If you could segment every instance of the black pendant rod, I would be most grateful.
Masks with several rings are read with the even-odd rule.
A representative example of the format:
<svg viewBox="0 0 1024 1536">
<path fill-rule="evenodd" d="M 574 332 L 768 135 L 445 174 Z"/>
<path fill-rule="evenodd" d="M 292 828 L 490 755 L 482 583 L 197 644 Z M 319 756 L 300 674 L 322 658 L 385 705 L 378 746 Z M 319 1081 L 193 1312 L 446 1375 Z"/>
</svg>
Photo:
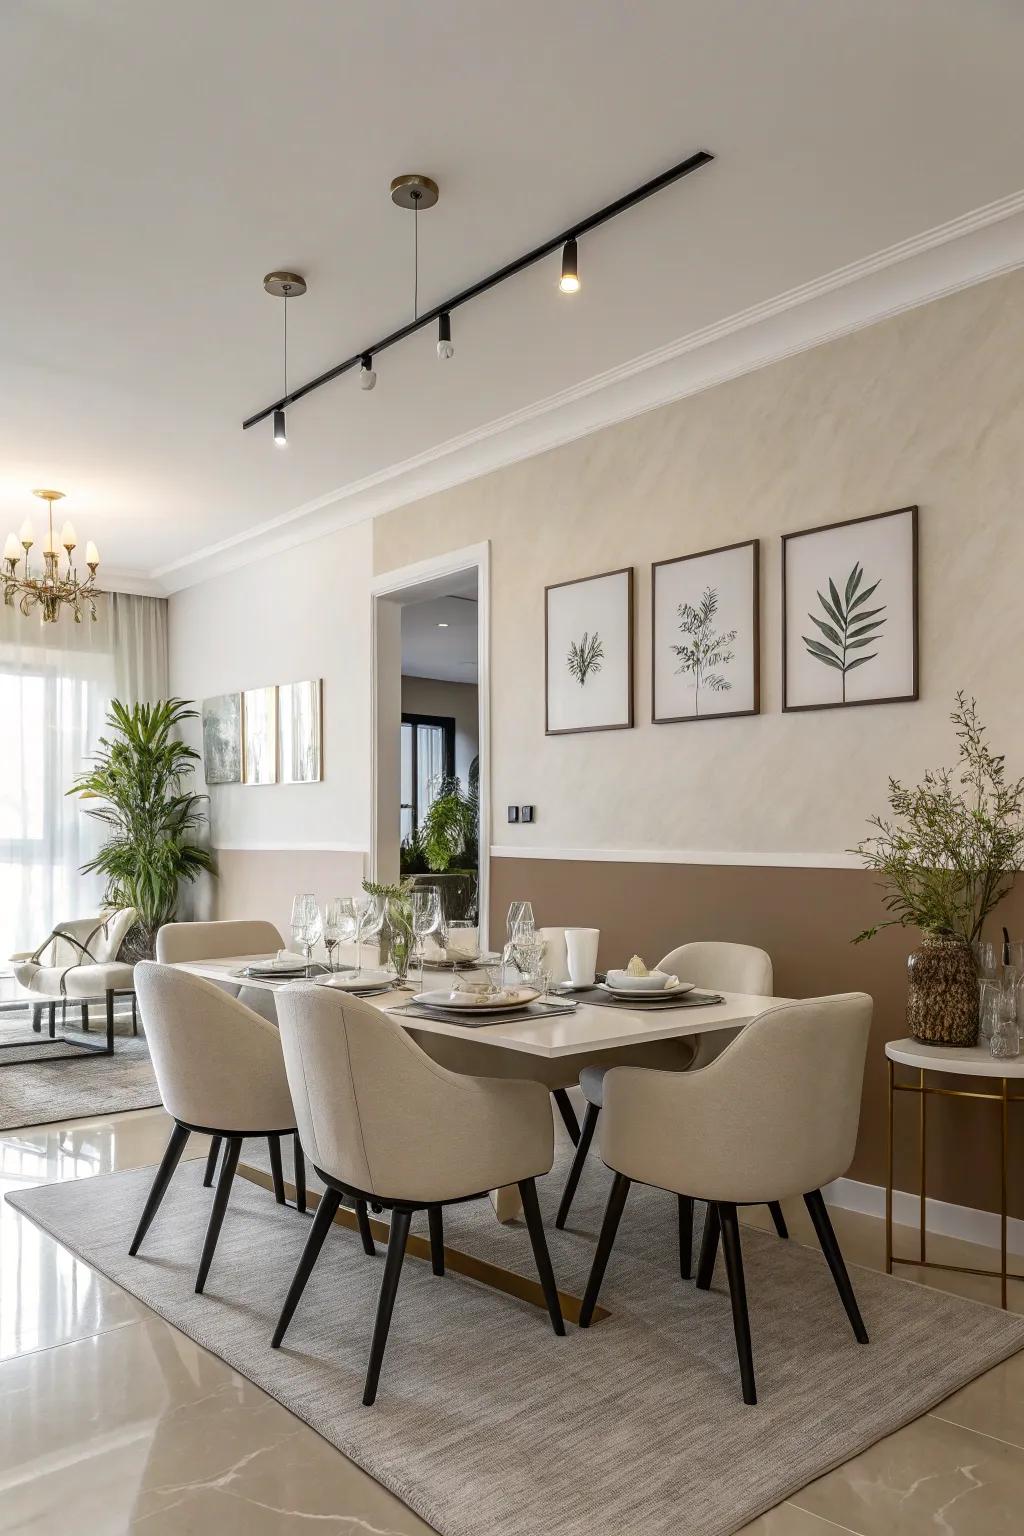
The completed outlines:
<svg viewBox="0 0 1024 1536">
<path fill-rule="evenodd" d="M 243 429 L 248 429 L 279 410 L 287 407 L 357 366 L 365 355 L 374 356 L 436 321 L 443 312 L 450 312 L 519 273 L 562 246 L 570 239 L 577 239 L 713 160 L 713 153 L 700 151 L 572 226 L 409 322 L 371 346 L 361 348 L 353 355 L 249 417 L 243 423 Z"/>
</svg>

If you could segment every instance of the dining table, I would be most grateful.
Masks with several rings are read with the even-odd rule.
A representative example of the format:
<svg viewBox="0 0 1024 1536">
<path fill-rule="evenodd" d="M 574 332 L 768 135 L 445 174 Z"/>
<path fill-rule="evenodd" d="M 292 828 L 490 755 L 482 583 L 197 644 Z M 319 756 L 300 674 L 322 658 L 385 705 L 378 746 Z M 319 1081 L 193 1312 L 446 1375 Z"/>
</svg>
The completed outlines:
<svg viewBox="0 0 1024 1536">
<path fill-rule="evenodd" d="M 646 1043 L 740 1028 L 767 1009 L 788 1000 L 780 997 L 728 992 L 715 994 L 722 1000 L 696 1007 L 653 1009 L 643 1004 L 607 1006 L 584 1001 L 573 1004 L 572 994 L 550 993 L 550 1006 L 531 1016 L 494 1017 L 490 1023 L 439 1014 L 428 1018 L 418 1009 L 415 1015 L 395 1011 L 407 1007 L 418 988 L 396 986 L 361 998 L 414 1034 L 445 1035 L 523 1055 L 523 1077 L 530 1077 L 530 1060 L 578 1058 L 581 1069 L 593 1056 Z M 176 962 L 175 968 L 226 987 L 274 991 L 317 983 L 307 978 L 267 978 L 242 975 L 246 968 L 273 960 L 275 955 L 261 954 Z M 537 1283 L 445 1247 L 448 1266 L 504 1291 L 544 1305 Z M 496 1217 L 501 1223 L 515 1220 L 520 1213 L 518 1189 L 490 1191 Z M 424 980 L 425 990 L 437 989 L 453 979 L 453 971 L 429 970 Z M 266 1186 L 270 1180 L 265 1171 L 240 1161 L 237 1174 Z M 487 979 L 483 970 L 459 969 L 460 980 L 473 982 Z M 563 1304 L 571 1320 L 578 1311 L 579 1298 L 563 1294 Z M 340 1210 L 337 1219 L 346 1226 L 355 1213 Z M 378 1235 L 386 1240 L 387 1228 L 378 1224 Z M 410 1238 L 410 1253 L 417 1253 L 415 1236 Z M 424 1244 L 423 1257 L 429 1257 L 429 1245 Z"/>
</svg>

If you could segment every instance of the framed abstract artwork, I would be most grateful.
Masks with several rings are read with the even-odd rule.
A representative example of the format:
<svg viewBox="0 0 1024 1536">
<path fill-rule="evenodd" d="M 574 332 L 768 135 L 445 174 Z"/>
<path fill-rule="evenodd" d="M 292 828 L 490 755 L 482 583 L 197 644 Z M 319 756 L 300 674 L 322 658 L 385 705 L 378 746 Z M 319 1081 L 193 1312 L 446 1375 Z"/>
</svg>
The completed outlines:
<svg viewBox="0 0 1024 1536">
<path fill-rule="evenodd" d="M 242 698 L 242 781 L 248 785 L 271 784 L 277 782 L 277 688 L 271 686 L 244 691 Z"/>
<path fill-rule="evenodd" d="M 202 724 L 204 773 L 207 786 L 241 782 L 241 695 L 237 692 L 202 700 Z"/>
<path fill-rule="evenodd" d="M 704 720 L 759 713 L 760 704 L 759 585 L 759 543 L 757 539 L 652 564 L 652 722 L 661 723 Z"/>
<path fill-rule="evenodd" d="M 913 506 L 784 535 L 782 553 L 783 660 L 783 710 L 790 711 L 909 701 L 918 699 L 918 507 Z"/>
<path fill-rule="evenodd" d="M 319 781 L 322 777 L 322 681 L 318 679 L 278 686 L 279 783 L 305 783 Z"/>
<path fill-rule="evenodd" d="M 633 727 L 633 571 L 631 567 L 545 587 L 545 728 L 548 735 Z"/>
</svg>

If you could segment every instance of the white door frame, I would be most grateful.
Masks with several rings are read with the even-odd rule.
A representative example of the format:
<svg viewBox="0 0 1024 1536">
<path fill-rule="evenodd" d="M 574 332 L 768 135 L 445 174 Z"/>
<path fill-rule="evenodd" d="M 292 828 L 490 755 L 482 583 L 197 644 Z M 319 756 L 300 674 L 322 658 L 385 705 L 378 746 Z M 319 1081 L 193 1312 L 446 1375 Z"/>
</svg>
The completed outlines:
<svg viewBox="0 0 1024 1536">
<path fill-rule="evenodd" d="M 391 861 L 391 849 L 397 846 L 397 796 L 392 793 L 400 736 L 394 725 L 393 692 L 390 699 L 385 696 L 394 686 L 398 607 L 395 599 L 408 589 L 431 580 L 476 568 L 478 575 L 478 724 L 480 764 L 479 899 L 480 944 L 485 949 L 488 944 L 491 824 L 489 560 L 490 544 L 486 541 L 383 573 L 371 579 L 371 804 L 370 877 L 377 880 Z M 382 686 L 384 668 L 391 669 Z"/>
</svg>

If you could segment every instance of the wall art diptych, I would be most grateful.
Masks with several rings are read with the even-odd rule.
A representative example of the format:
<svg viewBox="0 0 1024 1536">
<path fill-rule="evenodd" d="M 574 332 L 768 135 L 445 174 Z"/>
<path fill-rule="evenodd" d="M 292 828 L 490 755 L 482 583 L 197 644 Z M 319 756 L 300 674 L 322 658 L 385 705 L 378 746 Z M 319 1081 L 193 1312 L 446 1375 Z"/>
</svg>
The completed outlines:
<svg viewBox="0 0 1024 1536">
<path fill-rule="evenodd" d="M 790 711 L 916 700 L 918 696 L 918 653 L 917 506 L 912 506 L 783 536 L 782 585 L 783 619 L 783 710 Z"/>
<path fill-rule="evenodd" d="M 759 656 L 759 540 L 753 540 L 656 563 L 652 567 L 652 719 L 654 723 L 692 721 L 758 713 L 760 707 Z"/>
<path fill-rule="evenodd" d="M 322 777 L 322 716 L 320 679 L 279 685 L 278 694 L 279 783 L 305 783 L 319 781 Z"/>
<path fill-rule="evenodd" d="M 248 785 L 272 784 L 277 782 L 277 691 L 275 686 L 246 690 L 243 694 L 243 782 Z"/>
<path fill-rule="evenodd" d="M 633 568 L 618 570 L 545 587 L 545 728 L 548 735 L 632 727 L 633 721 Z"/>
<path fill-rule="evenodd" d="M 241 694 L 231 693 L 202 700 L 202 725 L 204 774 L 207 785 L 215 785 L 240 782 L 242 777 L 241 712 Z"/>
</svg>

